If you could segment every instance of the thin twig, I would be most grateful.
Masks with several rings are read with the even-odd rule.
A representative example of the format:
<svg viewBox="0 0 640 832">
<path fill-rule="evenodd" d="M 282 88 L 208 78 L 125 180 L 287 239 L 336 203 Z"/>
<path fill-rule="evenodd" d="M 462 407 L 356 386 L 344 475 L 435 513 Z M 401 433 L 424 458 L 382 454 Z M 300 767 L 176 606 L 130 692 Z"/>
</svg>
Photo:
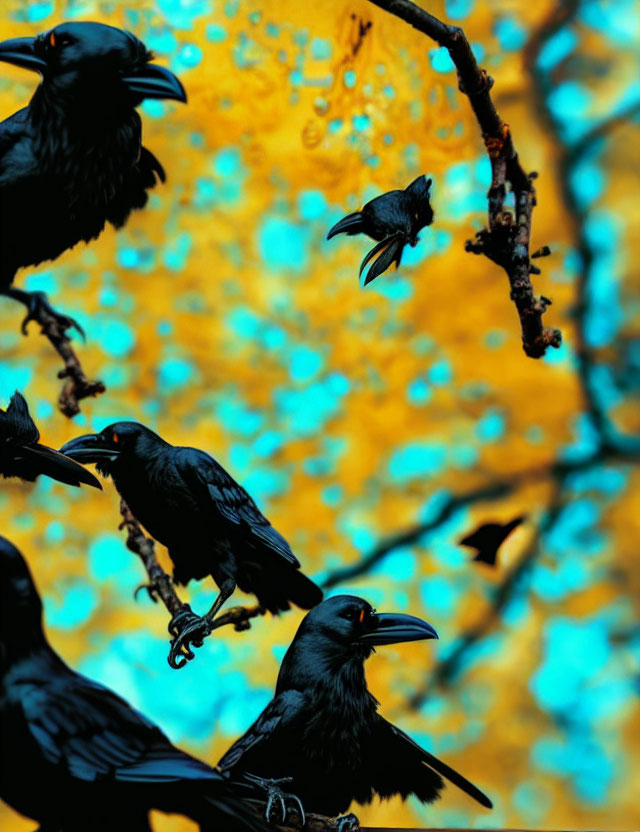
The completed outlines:
<svg viewBox="0 0 640 832">
<path fill-rule="evenodd" d="M 538 358 L 544 355 L 548 347 L 560 347 L 561 335 L 559 330 L 542 326 L 542 317 L 551 301 L 534 295 L 530 274 L 539 270 L 531 264 L 529 249 L 533 208 L 537 205 L 533 181 L 535 174 L 526 172 L 518 159 L 509 125 L 502 121 L 491 98 L 492 79 L 478 64 L 461 27 L 449 26 L 408 0 L 368 0 L 373 4 L 398 17 L 446 48 L 457 70 L 459 90 L 468 97 L 480 129 L 491 162 L 492 180 L 488 195 L 488 227 L 477 233 L 474 241 L 467 241 L 466 250 L 476 254 L 483 254 L 505 270 L 520 320 L 523 348 L 528 357 Z M 516 216 L 504 208 L 508 185 L 515 194 Z"/>
<path fill-rule="evenodd" d="M 145 535 L 138 522 L 125 501 L 121 499 L 120 506 L 122 521 L 119 528 L 127 531 L 126 547 L 141 558 L 150 582 L 139 587 L 136 593 L 141 589 L 145 589 L 155 604 L 160 599 L 174 620 L 179 615 L 191 621 L 198 619 L 189 606 L 180 599 L 171 578 L 157 560 L 154 541 Z M 190 646 L 200 647 L 207 636 L 222 626 L 233 625 L 236 631 L 241 631 L 251 628 L 250 619 L 264 614 L 265 610 L 261 606 L 249 607 L 232 607 L 218 616 L 205 629 L 201 629 L 190 637 L 186 637 L 181 633 L 176 633 L 171 640 L 168 660 L 171 668 L 180 669 L 196 656 Z"/>
<path fill-rule="evenodd" d="M 81 411 L 79 403 L 82 399 L 96 396 L 105 392 L 106 388 L 101 380 L 92 381 L 88 379 L 66 333 L 66 329 L 58 319 L 42 308 L 34 319 L 40 324 L 42 334 L 47 338 L 63 360 L 64 368 L 58 372 L 58 378 L 65 380 L 58 399 L 58 405 L 61 412 L 70 419 Z"/>
</svg>

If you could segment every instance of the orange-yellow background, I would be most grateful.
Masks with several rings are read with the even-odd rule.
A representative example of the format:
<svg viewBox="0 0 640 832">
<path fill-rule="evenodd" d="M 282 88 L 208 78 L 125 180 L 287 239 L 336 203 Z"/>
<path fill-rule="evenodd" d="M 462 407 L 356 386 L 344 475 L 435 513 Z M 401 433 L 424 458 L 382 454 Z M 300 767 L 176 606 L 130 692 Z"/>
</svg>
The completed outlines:
<svg viewBox="0 0 640 832">
<path fill-rule="evenodd" d="M 331 588 L 363 594 L 379 608 L 423 614 L 440 630 L 441 642 L 382 648 L 368 663 L 369 684 L 388 716 L 486 790 L 497 805 L 490 815 L 451 788 L 431 809 L 395 801 L 355 810 L 368 825 L 634 829 L 640 824 L 637 783 L 640 777 L 638 679 L 640 673 L 637 448 L 626 438 L 638 428 L 637 238 L 638 234 L 637 4 L 434 0 L 428 10 L 462 26 L 495 82 L 495 99 L 527 168 L 540 173 L 532 244 L 553 249 L 534 285 L 554 301 L 545 322 L 563 329 L 564 347 L 540 362 L 525 358 L 505 275 L 490 262 L 464 253 L 464 241 L 483 225 L 487 171 L 480 135 L 443 54 L 426 38 L 362 0 L 67 0 L 6 0 L 1 10 L 2 38 L 36 33 L 74 16 L 130 28 L 179 73 L 189 93 L 189 105 L 144 106 L 144 140 L 167 168 L 168 180 L 126 227 L 17 279 L 19 285 L 48 290 L 54 302 L 84 323 L 90 337 L 77 347 L 87 371 L 108 381 L 108 394 L 83 404 L 83 414 L 70 423 L 55 410 L 57 360 L 34 327 L 26 340 L 18 332 L 21 308 L 0 303 L 0 397 L 4 406 L 16 386 L 25 392 L 46 442 L 53 445 L 121 418 L 140 419 L 171 441 L 208 449 L 247 487 L 317 579 L 368 555 L 381 540 L 436 516 L 446 498 L 525 473 L 505 496 L 465 505 L 430 533 L 390 552 L 373 570 Z M 142 569 L 121 543 L 116 492 L 4 481 L 0 493 L 0 531 L 22 547 L 43 593 L 50 640 L 69 663 L 115 688 L 162 725 L 175 741 L 213 763 L 267 703 L 283 651 L 295 632 L 301 612 L 258 621 L 248 633 L 221 632 L 207 642 L 188 669 L 174 673 L 165 662 L 167 616 L 162 608 L 131 597 Z M 368 244 L 359 238 L 324 242 L 326 231 L 342 214 L 426 171 L 432 177 L 436 221 L 400 269 L 359 290 L 356 271 Z M 471 562 L 455 541 L 479 522 L 521 514 L 529 517 L 504 548 L 496 571 Z M 482 634 L 444 686 L 436 686 L 419 708 L 408 703 L 467 631 L 479 625 Z M 37 79 L 0 64 L 0 117 L 27 103 Z M 496 618 L 486 617 L 511 570 L 523 570 Z M 34 828 L 3 805 L 0 810 L 2 832 Z M 208 582 L 187 592 L 194 607 L 205 610 L 214 588 Z M 158 817 L 157 830 L 187 830 L 187 821 Z M 558 476 L 550 467 L 561 458 L 576 469 Z M 612 437 L 602 454 L 597 448 L 604 431 Z M 360 43 L 360 24 L 372 24 Z"/>
</svg>

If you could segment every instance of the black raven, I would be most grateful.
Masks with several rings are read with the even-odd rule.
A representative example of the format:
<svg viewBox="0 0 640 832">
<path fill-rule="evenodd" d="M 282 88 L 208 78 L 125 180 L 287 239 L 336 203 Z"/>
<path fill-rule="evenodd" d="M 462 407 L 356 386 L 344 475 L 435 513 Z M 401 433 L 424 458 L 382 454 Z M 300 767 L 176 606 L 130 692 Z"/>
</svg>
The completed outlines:
<svg viewBox="0 0 640 832">
<path fill-rule="evenodd" d="M 515 528 L 522 524 L 526 518 L 522 515 L 505 524 L 493 523 L 483 524 L 473 532 L 459 540 L 459 544 L 478 550 L 472 561 L 482 562 L 492 566 L 496 566 L 498 551 L 500 547 Z"/>
<path fill-rule="evenodd" d="M 393 190 L 371 200 L 359 211 L 349 214 L 332 227 L 327 236 L 328 240 L 341 233 L 349 235 L 364 234 L 379 242 L 368 253 L 363 260 L 360 269 L 360 275 L 371 260 L 378 255 L 368 272 L 364 282 L 367 285 L 391 266 L 394 260 L 399 268 L 404 247 L 408 244 L 415 246 L 419 239 L 417 235 L 420 230 L 432 223 L 434 215 L 430 203 L 430 192 L 431 180 L 421 175 L 403 190 Z"/>
<path fill-rule="evenodd" d="M 301 800 L 306 810 L 332 816 L 345 812 L 352 801 L 367 804 L 377 795 L 382 798 L 413 795 L 426 804 L 436 800 L 444 785 L 440 774 L 489 809 L 492 802 L 470 782 L 420 746 L 377 713 L 378 703 L 367 688 L 363 663 L 379 645 L 438 638 L 431 624 L 409 615 L 377 613 L 364 599 L 345 595 L 329 598 L 306 615 L 281 664 L 274 697 L 257 720 L 220 760 L 219 767 L 236 777 L 251 775 L 250 779 L 261 784 L 280 802 L 285 816 L 284 802 L 274 783 L 289 779 L 292 795 Z"/>
<path fill-rule="evenodd" d="M 195 820 L 203 831 L 264 829 L 264 825 L 244 804 L 235 785 L 225 775 L 174 747 L 161 730 L 109 689 L 71 670 L 50 647 L 42 627 L 42 604 L 27 564 L 18 550 L 6 538 L 0 537 L 0 786 L 0 797 L 18 812 L 41 823 L 42 832 L 150 832 L 148 816 L 150 810 L 182 814 Z"/>
<path fill-rule="evenodd" d="M 59 452 L 39 443 L 40 434 L 30 415 L 27 403 L 21 393 L 15 391 L 6 410 L 0 409 L 0 477 L 15 477 L 32 482 L 41 474 L 70 485 L 78 486 L 82 483 L 101 489 L 99 480 L 78 463 Z"/>
<path fill-rule="evenodd" d="M 265 518 L 247 492 L 207 452 L 189 447 L 173 446 L 145 426 L 135 422 L 119 422 L 105 428 L 101 433 L 81 436 L 65 444 L 60 450 L 80 462 L 97 463 L 97 470 L 105 476 L 111 476 L 118 491 L 137 519 L 151 535 L 168 548 L 174 567 L 174 581 L 180 585 L 211 575 L 220 589 L 219 595 L 201 625 L 206 629 L 220 608 L 238 586 L 244 592 L 255 594 L 260 605 L 274 614 L 289 609 L 290 601 L 307 610 L 322 601 L 322 591 L 299 570 L 300 565 L 286 541 Z M 170 632 L 178 627 L 174 619 Z"/>
<path fill-rule="evenodd" d="M 165 177 L 161 164 L 141 143 L 141 120 L 135 109 L 145 98 L 165 98 L 186 101 L 185 91 L 173 72 L 152 63 L 152 53 L 132 34 L 108 25 L 91 22 L 64 23 L 37 37 L 23 37 L 0 42 L 0 60 L 38 72 L 43 78 L 28 106 L 0 123 L 0 293 L 18 300 L 29 308 L 21 330 L 44 309 L 55 317 L 64 328 L 78 325 L 66 316 L 55 313 L 42 293 L 28 292 L 11 286 L 18 269 L 53 260 L 82 240 L 87 242 L 98 237 L 107 222 L 119 229 L 134 209 L 145 207 L 148 190 Z"/>
</svg>

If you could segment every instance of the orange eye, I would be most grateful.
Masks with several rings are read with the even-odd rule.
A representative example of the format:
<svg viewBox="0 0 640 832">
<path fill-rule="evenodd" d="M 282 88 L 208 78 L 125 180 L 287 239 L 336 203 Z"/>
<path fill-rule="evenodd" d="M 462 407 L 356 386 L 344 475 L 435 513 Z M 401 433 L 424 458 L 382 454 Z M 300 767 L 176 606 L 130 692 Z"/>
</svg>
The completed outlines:
<svg viewBox="0 0 640 832">
<path fill-rule="evenodd" d="M 118 443 L 120 441 L 118 436 L 117 433 L 114 432 L 112 435 L 112 440 L 114 443 Z"/>
<path fill-rule="evenodd" d="M 363 608 L 360 613 L 359 620 L 360 624 L 361 623 L 364 621 L 365 613 L 365 609 Z"/>
<path fill-rule="evenodd" d="M 49 43 L 51 47 L 55 48 L 56 44 L 56 40 L 55 33 L 52 31 L 49 36 Z"/>
</svg>

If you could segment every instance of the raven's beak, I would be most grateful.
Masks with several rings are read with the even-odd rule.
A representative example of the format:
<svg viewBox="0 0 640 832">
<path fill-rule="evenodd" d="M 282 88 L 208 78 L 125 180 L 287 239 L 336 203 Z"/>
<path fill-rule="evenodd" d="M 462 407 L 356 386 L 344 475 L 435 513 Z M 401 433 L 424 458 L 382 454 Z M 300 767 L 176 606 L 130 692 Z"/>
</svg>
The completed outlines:
<svg viewBox="0 0 640 832">
<path fill-rule="evenodd" d="M 118 448 L 114 444 L 110 443 L 100 434 L 88 434 L 76 438 L 66 443 L 60 448 L 60 452 L 65 455 L 84 464 L 95 463 L 105 460 L 113 461 L 117 458 L 120 452 Z"/>
<path fill-rule="evenodd" d="M 359 642 L 373 646 L 431 639 L 438 639 L 437 633 L 431 624 L 419 618 L 403 614 L 387 614 L 383 613 L 374 615 L 373 622 L 373 628 L 359 636 Z"/>
<path fill-rule="evenodd" d="M 61 482 L 78 487 L 82 482 L 102 491 L 101 483 L 94 475 L 72 459 L 53 449 L 39 444 L 26 445 L 22 447 L 23 458 L 36 466 L 39 473 Z"/>
<path fill-rule="evenodd" d="M 186 103 L 187 96 L 183 86 L 179 79 L 168 69 L 159 65 L 148 63 L 134 73 L 122 79 L 131 92 L 143 99 L 173 99 Z"/>
<path fill-rule="evenodd" d="M 47 63 L 35 54 L 35 48 L 36 38 L 24 37 L 6 40 L 0 43 L 0 60 L 21 67 L 39 72 L 43 74 L 47 67 Z"/>
</svg>

